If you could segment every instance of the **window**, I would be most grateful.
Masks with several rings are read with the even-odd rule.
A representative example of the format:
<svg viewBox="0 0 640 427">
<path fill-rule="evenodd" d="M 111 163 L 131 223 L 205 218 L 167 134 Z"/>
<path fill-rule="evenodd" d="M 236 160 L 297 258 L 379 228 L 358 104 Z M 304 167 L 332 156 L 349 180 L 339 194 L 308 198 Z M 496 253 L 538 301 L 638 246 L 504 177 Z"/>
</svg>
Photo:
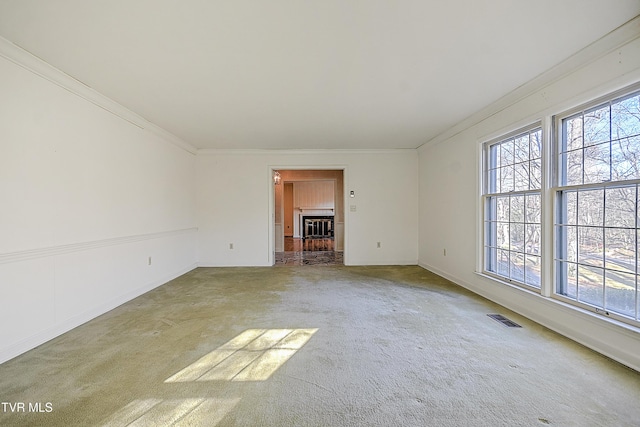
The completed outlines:
<svg viewBox="0 0 640 427">
<path fill-rule="evenodd" d="M 485 144 L 484 155 L 484 271 L 514 283 L 539 289 L 541 281 L 541 200 L 542 178 L 542 133 L 540 125 L 523 129 L 514 134 Z"/>
<path fill-rule="evenodd" d="M 555 294 L 579 304 L 620 318 L 637 322 L 640 318 L 640 302 L 638 285 L 639 263 L 638 247 L 640 236 L 639 226 L 640 180 L 640 91 L 590 104 L 585 107 L 557 117 L 555 123 L 558 134 L 555 154 L 556 174 L 555 253 Z"/>
</svg>

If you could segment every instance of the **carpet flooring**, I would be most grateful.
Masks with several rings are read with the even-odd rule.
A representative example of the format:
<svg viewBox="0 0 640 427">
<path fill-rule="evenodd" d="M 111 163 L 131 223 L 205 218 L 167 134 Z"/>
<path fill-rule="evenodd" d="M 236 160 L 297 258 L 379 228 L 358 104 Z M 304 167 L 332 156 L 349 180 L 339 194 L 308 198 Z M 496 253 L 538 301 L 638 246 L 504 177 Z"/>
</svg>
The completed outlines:
<svg viewBox="0 0 640 427">
<path fill-rule="evenodd" d="M 198 268 L 0 366 L 0 426 L 162 426 L 167 425 L 242 426 L 640 426 L 640 374 L 606 358 L 416 266 L 385 267 L 295 266 L 288 268 Z M 510 329 L 486 315 L 501 314 L 523 327 Z"/>
</svg>

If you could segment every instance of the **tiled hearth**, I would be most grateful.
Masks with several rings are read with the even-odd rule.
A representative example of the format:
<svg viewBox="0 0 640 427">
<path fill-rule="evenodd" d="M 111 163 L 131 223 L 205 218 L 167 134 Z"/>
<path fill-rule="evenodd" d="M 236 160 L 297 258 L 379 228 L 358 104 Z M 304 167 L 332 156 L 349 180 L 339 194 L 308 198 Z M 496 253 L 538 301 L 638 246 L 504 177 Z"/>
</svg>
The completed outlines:
<svg viewBox="0 0 640 427">
<path fill-rule="evenodd" d="M 337 252 L 333 250 L 333 239 L 307 239 L 303 242 L 301 239 L 285 238 L 285 252 L 276 252 L 275 257 L 275 266 L 282 266 L 320 265 L 344 265 L 343 252 Z"/>
<path fill-rule="evenodd" d="M 326 265 L 343 265 L 343 252 L 323 251 L 325 252 L 277 252 L 275 255 L 275 265 L 277 266 Z"/>
</svg>

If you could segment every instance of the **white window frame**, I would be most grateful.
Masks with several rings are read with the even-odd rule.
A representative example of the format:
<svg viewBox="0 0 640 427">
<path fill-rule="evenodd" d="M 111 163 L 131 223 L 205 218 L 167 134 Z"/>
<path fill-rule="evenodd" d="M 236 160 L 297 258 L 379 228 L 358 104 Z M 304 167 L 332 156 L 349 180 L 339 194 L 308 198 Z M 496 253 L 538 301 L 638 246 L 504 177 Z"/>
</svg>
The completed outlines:
<svg viewBox="0 0 640 427">
<path fill-rule="evenodd" d="M 492 278 L 527 289 L 537 293 L 543 293 L 545 282 L 545 267 L 546 262 L 544 254 L 545 240 L 544 222 L 545 218 L 545 207 L 546 169 L 545 160 L 547 151 L 546 147 L 547 133 L 542 121 L 536 121 L 530 124 L 488 140 L 482 144 L 481 191 L 481 225 L 480 246 L 481 250 L 480 265 L 482 273 Z M 489 247 L 497 249 L 496 242 L 491 242 L 487 240 L 495 234 L 489 230 L 490 224 L 497 222 L 490 219 L 489 210 L 489 204 L 491 199 L 506 197 L 510 200 L 515 196 L 524 196 L 525 200 L 528 195 L 538 195 L 540 202 L 540 216 L 538 224 L 540 228 L 540 240 L 538 244 L 538 262 L 540 266 L 539 287 L 526 282 L 526 273 L 523 272 L 523 281 L 514 279 L 510 272 L 506 276 L 500 274 L 496 271 L 492 271 L 487 268 L 489 263 L 493 256 L 489 254 Z M 540 131 L 541 140 L 540 153 L 540 189 L 522 189 L 504 192 L 491 192 L 491 153 L 491 147 L 505 142 L 525 134 L 531 134 L 534 131 Z M 521 253 L 510 248 L 508 249 L 509 257 L 513 253 Z M 509 227 L 512 223 L 509 218 Z M 526 272 L 526 260 L 524 263 Z M 531 162 L 529 157 L 529 167 Z M 523 254 L 524 258 L 529 258 Z M 523 225 L 528 223 L 524 221 Z"/>
<path fill-rule="evenodd" d="M 640 293 L 638 276 L 640 243 L 640 232 L 638 228 L 640 219 L 639 206 L 640 178 L 636 179 L 617 181 L 606 181 L 590 183 L 584 183 L 584 177 L 581 183 L 566 184 L 562 182 L 564 167 L 561 149 L 564 145 L 564 136 L 563 121 L 571 118 L 583 112 L 591 111 L 604 105 L 612 103 L 640 92 L 640 84 L 636 84 L 626 88 L 595 99 L 557 115 L 553 116 L 553 148 L 548 160 L 553 165 L 553 186 L 551 190 L 553 202 L 553 217 L 551 225 L 553 229 L 552 270 L 553 285 L 551 295 L 554 299 L 636 326 L 640 326 Z M 560 282 L 564 278 L 563 265 L 575 264 L 563 257 L 564 244 L 562 233 L 569 228 L 565 226 L 562 208 L 563 202 L 563 194 L 574 192 L 585 192 L 591 190 L 603 190 L 605 203 L 607 191 L 617 188 L 635 188 L 636 194 L 636 221 L 635 225 L 636 233 L 635 269 L 636 279 L 635 304 L 635 318 L 623 315 L 607 309 L 606 298 L 607 285 L 603 282 L 602 295 L 603 303 L 599 306 L 568 296 L 562 294 L 560 288 L 567 285 Z M 616 273 L 615 269 L 608 268 L 603 258 L 603 280 L 608 271 Z M 608 229 L 604 218 L 602 226 L 592 226 L 599 230 L 603 233 Z M 579 268 L 580 262 L 576 259 L 575 263 Z M 584 170 L 584 155 L 581 162 Z M 610 135 L 609 144 L 614 139 Z M 603 245 L 605 240 L 603 236 Z"/>
</svg>

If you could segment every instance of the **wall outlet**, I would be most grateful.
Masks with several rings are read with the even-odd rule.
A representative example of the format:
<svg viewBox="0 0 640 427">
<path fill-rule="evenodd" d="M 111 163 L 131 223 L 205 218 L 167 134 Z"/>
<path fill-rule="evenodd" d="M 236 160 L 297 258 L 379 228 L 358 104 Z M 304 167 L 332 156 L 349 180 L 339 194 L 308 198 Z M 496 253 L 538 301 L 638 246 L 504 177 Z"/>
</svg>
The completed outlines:
<svg viewBox="0 0 640 427">
<path fill-rule="evenodd" d="M 232 243 L 229 244 L 229 249 L 232 250 L 234 249 L 234 244 Z"/>
<path fill-rule="evenodd" d="M 381 248 L 381 242 L 377 242 L 377 248 Z"/>
</svg>

